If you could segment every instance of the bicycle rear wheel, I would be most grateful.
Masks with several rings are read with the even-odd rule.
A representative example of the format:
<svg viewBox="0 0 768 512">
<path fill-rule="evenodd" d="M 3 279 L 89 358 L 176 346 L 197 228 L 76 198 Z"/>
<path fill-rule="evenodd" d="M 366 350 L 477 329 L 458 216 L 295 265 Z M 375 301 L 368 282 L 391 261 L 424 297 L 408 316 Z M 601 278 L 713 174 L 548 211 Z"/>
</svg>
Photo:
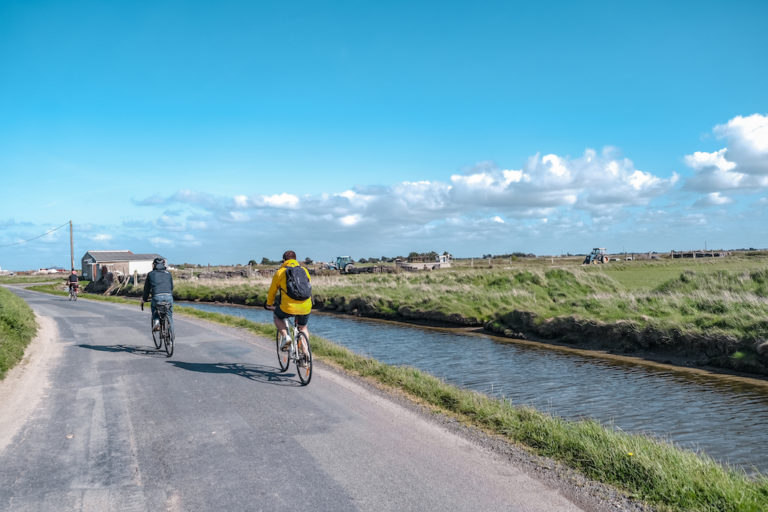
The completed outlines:
<svg viewBox="0 0 768 512">
<path fill-rule="evenodd" d="M 164 335 L 165 350 L 167 354 L 167 358 L 173 356 L 175 336 L 172 325 L 167 317 L 163 317 L 161 331 Z"/>
<path fill-rule="evenodd" d="M 279 330 L 276 334 L 276 347 L 279 366 L 281 372 L 285 372 L 288 368 L 290 363 L 289 357 L 290 351 L 281 351 L 281 342 Z"/>
<path fill-rule="evenodd" d="M 297 335 L 297 372 L 302 385 L 306 385 L 310 382 L 312 375 L 312 357 L 311 350 L 308 338 L 305 333 L 299 331 Z"/>
<path fill-rule="evenodd" d="M 154 328 L 154 323 L 152 319 L 151 319 L 150 323 L 151 327 L 151 331 L 154 344 L 156 349 L 159 350 L 162 348 L 163 344 L 163 340 L 161 336 L 161 332 L 159 331 L 155 331 Z"/>
</svg>

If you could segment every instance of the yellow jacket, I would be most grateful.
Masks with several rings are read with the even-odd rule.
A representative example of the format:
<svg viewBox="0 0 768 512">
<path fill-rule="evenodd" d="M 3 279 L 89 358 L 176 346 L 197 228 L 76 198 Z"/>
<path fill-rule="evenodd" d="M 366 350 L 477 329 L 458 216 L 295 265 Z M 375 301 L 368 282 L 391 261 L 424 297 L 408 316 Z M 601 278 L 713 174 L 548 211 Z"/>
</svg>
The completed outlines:
<svg viewBox="0 0 768 512">
<path fill-rule="evenodd" d="M 267 296 L 267 305 L 271 306 L 274 304 L 277 291 L 281 290 L 280 305 L 280 309 L 284 312 L 290 315 L 305 315 L 311 313 L 312 303 L 311 297 L 303 301 L 291 299 L 286 292 L 286 267 L 295 267 L 300 265 L 296 260 L 292 259 L 284 262 L 273 277 Z M 305 267 L 304 270 L 311 282 L 310 274 Z"/>
</svg>

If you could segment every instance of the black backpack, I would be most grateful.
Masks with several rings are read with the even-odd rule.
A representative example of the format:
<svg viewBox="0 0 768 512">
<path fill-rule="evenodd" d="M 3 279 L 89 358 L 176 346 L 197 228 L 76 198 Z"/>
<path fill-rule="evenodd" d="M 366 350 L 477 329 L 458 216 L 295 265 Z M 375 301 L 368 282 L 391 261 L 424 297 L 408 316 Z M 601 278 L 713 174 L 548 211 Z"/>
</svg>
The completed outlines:
<svg viewBox="0 0 768 512">
<path fill-rule="evenodd" d="M 289 297 L 294 300 L 304 301 L 311 297 L 311 285 L 306 270 L 300 266 L 293 267 L 286 267 L 286 292 Z"/>
</svg>

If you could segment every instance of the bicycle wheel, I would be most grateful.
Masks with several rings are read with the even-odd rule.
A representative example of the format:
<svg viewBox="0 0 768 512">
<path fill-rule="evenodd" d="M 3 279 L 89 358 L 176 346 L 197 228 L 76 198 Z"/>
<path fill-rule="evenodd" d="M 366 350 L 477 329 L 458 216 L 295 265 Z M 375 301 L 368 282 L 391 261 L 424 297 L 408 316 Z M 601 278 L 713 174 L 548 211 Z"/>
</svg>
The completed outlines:
<svg viewBox="0 0 768 512">
<path fill-rule="evenodd" d="M 297 348 L 298 352 L 297 357 L 297 372 L 302 385 L 306 385 L 310 382 L 312 375 L 312 356 L 309 341 L 305 333 L 299 331 L 297 337 Z"/>
<path fill-rule="evenodd" d="M 154 328 L 154 324 L 152 320 L 152 318 L 150 322 L 152 336 L 154 344 L 156 349 L 159 350 L 162 348 L 163 342 L 160 331 L 155 331 Z"/>
<path fill-rule="evenodd" d="M 167 357 L 171 357 L 173 355 L 174 347 L 175 336 L 172 325 L 170 324 L 169 320 L 166 316 L 163 320 L 163 324 L 162 331 L 164 334 L 164 340 Z"/>
<path fill-rule="evenodd" d="M 285 372 L 288 368 L 290 363 L 289 356 L 289 351 L 281 351 L 281 345 L 280 334 L 278 330 L 275 338 L 277 354 L 279 367 L 281 372 Z"/>
</svg>

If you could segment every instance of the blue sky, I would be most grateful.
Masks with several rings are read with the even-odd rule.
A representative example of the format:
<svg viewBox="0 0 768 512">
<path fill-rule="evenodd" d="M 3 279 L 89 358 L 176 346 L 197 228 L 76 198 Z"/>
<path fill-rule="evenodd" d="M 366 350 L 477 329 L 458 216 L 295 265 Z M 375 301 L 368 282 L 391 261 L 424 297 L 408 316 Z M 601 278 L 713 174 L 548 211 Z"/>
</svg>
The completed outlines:
<svg viewBox="0 0 768 512">
<path fill-rule="evenodd" d="M 70 220 L 74 222 L 76 260 L 89 249 L 123 249 L 164 254 L 172 262 L 227 264 L 278 256 L 287 248 L 320 261 L 345 253 L 357 258 L 435 250 L 466 256 L 521 251 L 539 254 L 581 253 L 600 245 L 611 251 L 768 247 L 768 3 L 764 2 L 402 2 L 194 2 L 0 1 L 0 268 L 20 269 L 69 264 L 69 237 L 66 229 L 20 244 Z"/>
</svg>

